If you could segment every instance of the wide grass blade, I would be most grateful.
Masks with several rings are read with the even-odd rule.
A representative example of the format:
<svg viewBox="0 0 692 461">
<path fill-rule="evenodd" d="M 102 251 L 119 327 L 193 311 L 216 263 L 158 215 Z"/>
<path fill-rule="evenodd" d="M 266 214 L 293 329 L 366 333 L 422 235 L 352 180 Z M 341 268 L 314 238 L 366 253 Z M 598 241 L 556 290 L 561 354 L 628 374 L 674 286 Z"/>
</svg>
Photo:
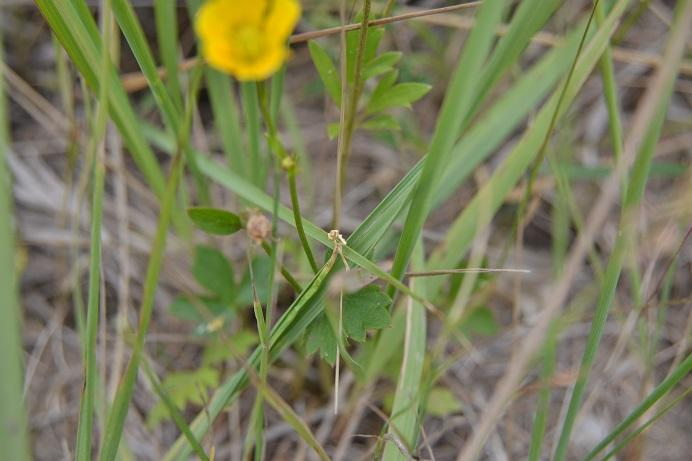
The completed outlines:
<svg viewBox="0 0 692 461">
<path fill-rule="evenodd" d="M 467 122 L 470 115 L 474 94 L 480 83 L 478 78 L 495 36 L 494 29 L 501 19 L 506 4 L 504 0 L 484 1 L 477 12 L 477 22 L 467 41 L 447 91 L 435 128 L 428 153 L 425 158 L 420 178 L 418 179 L 412 201 L 395 254 L 391 272 L 394 278 L 399 279 L 403 276 L 416 242 L 431 208 L 432 195 L 435 191 L 435 183 L 448 162 L 450 153 L 463 125 Z M 388 291 L 390 296 L 394 295 L 394 290 L 391 286 Z"/>
<path fill-rule="evenodd" d="M 31 459 L 27 431 L 27 419 L 23 391 L 24 376 L 23 367 L 23 351 L 21 333 L 21 316 L 16 274 L 15 239 L 16 226 L 14 218 L 12 184 L 11 176 L 6 163 L 10 152 L 10 142 L 9 123 L 3 73 L 4 63 L 2 35 L 0 30 L 0 218 L 0 273 L 0 369 L 3 373 L 0 377 L 0 442 L 5 458 L 23 461 Z"/>
<path fill-rule="evenodd" d="M 406 324 L 404 342 L 403 346 L 404 350 L 402 362 L 390 418 L 388 422 L 389 428 L 388 432 L 393 437 L 400 437 L 402 442 L 413 450 L 415 446 L 419 430 L 419 409 L 423 393 L 421 389 L 421 379 L 423 372 L 426 348 L 426 312 L 424 306 L 409 297 L 406 301 Z M 387 461 L 406 459 L 397 446 L 388 443 L 384 450 L 383 459 Z M 413 269 L 418 270 L 423 268 L 423 254 L 422 245 L 419 241 L 413 257 Z M 412 290 L 416 289 L 420 286 L 424 287 L 425 279 L 412 278 L 409 283 Z"/>
</svg>

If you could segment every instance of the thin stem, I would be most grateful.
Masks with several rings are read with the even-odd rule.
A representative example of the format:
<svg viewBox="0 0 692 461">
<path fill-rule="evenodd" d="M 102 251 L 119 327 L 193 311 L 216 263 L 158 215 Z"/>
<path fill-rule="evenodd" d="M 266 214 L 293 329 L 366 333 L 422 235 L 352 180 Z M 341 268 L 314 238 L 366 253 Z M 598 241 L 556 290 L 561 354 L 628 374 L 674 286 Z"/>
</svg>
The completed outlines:
<svg viewBox="0 0 692 461">
<path fill-rule="evenodd" d="M 294 218 L 299 237 L 313 272 L 317 272 L 318 268 L 306 235 L 303 225 L 296 185 L 296 171 L 295 163 L 292 158 L 288 157 L 291 161 L 291 163 L 287 170 L 287 176 L 289 184 L 290 194 Z"/>
<path fill-rule="evenodd" d="M 266 94 L 266 82 L 262 82 L 257 85 L 258 91 L 258 98 L 260 107 L 268 132 L 268 139 L 271 150 L 278 156 L 282 167 L 286 172 L 289 185 L 292 210 L 297 231 L 302 245 L 312 270 L 316 273 L 318 269 L 314 256 L 305 233 L 297 190 L 296 179 L 296 164 L 294 156 L 287 151 L 283 145 L 278 135 L 276 127 L 269 111 Z"/>
<path fill-rule="evenodd" d="M 364 0 L 363 11 L 363 16 L 360 29 L 361 33 L 356 56 L 353 87 L 349 94 L 348 105 L 346 109 L 344 120 L 340 120 L 339 140 L 337 150 L 337 172 L 333 211 L 333 228 L 339 228 L 342 203 L 342 197 L 346 173 L 346 167 L 351 148 L 351 143 L 354 130 L 357 110 L 363 83 L 361 74 L 368 29 L 371 6 L 371 0 Z M 345 87 L 347 79 L 343 79 L 343 68 L 346 64 L 342 62 L 342 83 Z M 342 101 L 342 114 L 344 114 L 344 105 Z M 343 62 L 344 54 L 342 51 L 342 60 Z M 342 35 L 342 48 L 344 41 Z"/>
</svg>

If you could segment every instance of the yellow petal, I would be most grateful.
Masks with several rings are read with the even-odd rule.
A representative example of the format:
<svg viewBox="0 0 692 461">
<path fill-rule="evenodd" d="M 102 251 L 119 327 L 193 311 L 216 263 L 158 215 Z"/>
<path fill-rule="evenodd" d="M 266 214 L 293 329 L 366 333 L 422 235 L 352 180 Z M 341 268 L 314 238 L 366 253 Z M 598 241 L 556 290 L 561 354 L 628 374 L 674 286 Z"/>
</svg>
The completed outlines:
<svg viewBox="0 0 692 461">
<path fill-rule="evenodd" d="M 229 70 L 239 81 L 257 81 L 265 79 L 277 72 L 288 56 L 288 49 L 283 43 L 278 46 L 270 46 L 261 57 L 253 61 L 244 61 L 238 60 L 230 64 Z"/>
<path fill-rule="evenodd" d="M 273 0 L 270 4 L 270 9 L 269 9 L 265 24 L 267 35 L 281 41 L 285 41 L 294 29 L 301 15 L 301 6 L 297 0 Z"/>
<path fill-rule="evenodd" d="M 265 10 L 267 6 L 267 0 L 253 0 L 252 6 L 248 6 L 245 1 L 231 0 L 207 0 L 198 11 L 195 23 L 197 32 L 202 40 L 211 40 L 220 39 L 228 34 L 228 30 L 243 24 L 251 24 L 258 25 L 262 23 Z"/>
</svg>

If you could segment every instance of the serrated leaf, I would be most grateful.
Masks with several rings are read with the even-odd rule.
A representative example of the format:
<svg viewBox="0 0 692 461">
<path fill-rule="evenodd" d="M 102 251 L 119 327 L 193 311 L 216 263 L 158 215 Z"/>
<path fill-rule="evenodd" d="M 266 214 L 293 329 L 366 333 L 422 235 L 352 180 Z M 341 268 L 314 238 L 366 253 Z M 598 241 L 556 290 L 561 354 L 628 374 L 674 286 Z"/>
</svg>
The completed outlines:
<svg viewBox="0 0 692 461">
<path fill-rule="evenodd" d="M 403 53 L 395 51 L 390 51 L 381 54 L 368 61 L 364 68 L 363 77 L 364 80 L 383 74 L 392 70 L 394 65 L 401 59 Z"/>
<path fill-rule="evenodd" d="M 403 107 L 410 108 L 412 103 L 418 100 L 428 93 L 432 87 L 430 85 L 416 82 L 408 82 L 406 83 L 400 83 L 393 86 L 386 91 L 376 94 L 374 93 L 368 105 L 367 110 L 370 113 L 383 111 L 395 107 Z"/>
<path fill-rule="evenodd" d="M 385 114 L 381 114 L 370 118 L 363 122 L 360 126 L 361 128 L 375 131 L 379 130 L 394 131 L 399 131 L 401 127 L 398 121 L 393 116 Z"/>
<path fill-rule="evenodd" d="M 366 338 L 366 330 L 371 329 L 379 329 L 387 327 L 390 323 L 390 318 L 388 307 L 391 303 L 391 299 L 375 285 L 369 285 L 356 292 L 344 295 L 343 302 L 343 325 L 344 331 L 348 337 L 362 343 Z"/>
<path fill-rule="evenodd" d="M 316 42 L 316 41 L 312 40 L 308 42 L 309 51 L 314 65 L 323 84 L 327 93 L 335 103 L 336 105 L 340 105 L 341 97 L 341 86 L 340 77 L 335 65 L 328 53 Z"/>
<path fill-rule="evenodd" d="M 230 235 L 236 232 L 242 228 L 241 220 L 238 216 L 228 211 L 214 208 L 196 207 L 192 207 L 187 210 L 188 215 L 195 225 L 197 227 L 207 233 L 215 235 Z"/>
<path fill-rule="evenodd" d="M 320 357 L 333 366 L 336 359 L 336 350 L 337 348 L 336 337 L 328 318 L 323 312 L 308 326 L 306 333 L 306 353 L 309 355 L 319 350 Z"/>
<path fill-rule="evenodd" d="M 236 288 L 233 269 L 225 255 L 212 247 L 201 245 L 195 247 L 195 255 L 192 268 L 192 272 L 195 278 L 201 285 L 217 295 L 223 302 L 230 302 L 234 299 L 236 292 Z"/>
<path fill-rule="evenodd" d="M 449 389 L 442 387 L 435 387 L 430 392 L 427 401 L 426 409 L 428 414 L 435 416 L 444 417 L 461 410 L 462 408 L 462 402 Z"/>
<path fill-rule="evenodd" d="M 500 327 L 495 318 L 492 311 L 487 306 L 474 309 L 461 324 L 459 329 L 465 334 L 476 334 L 486 336 L 491 336 L 495 335 L 499 332 Z"/>
</svg>

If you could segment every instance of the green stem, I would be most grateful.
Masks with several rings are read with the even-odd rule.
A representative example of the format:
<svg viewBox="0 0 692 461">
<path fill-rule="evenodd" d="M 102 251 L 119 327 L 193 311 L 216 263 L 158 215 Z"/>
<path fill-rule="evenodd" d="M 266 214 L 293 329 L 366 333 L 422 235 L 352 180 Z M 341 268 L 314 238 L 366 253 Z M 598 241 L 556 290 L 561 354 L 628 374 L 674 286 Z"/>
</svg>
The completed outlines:
<svg viewBox="0 0 692 461">
<path fill-rule="evenodd" d="M 287 151 L 279 138 L 277 130 L 272 117 L 269 111 L 266 92 L 266 82 L 261 82 L 258 86 L 259 105 L 268 131 L 269 144 L 271 149 L 278 157 L 282 167 L 286 172 L 289 185 L 292 210 L 297 231 L 305 253 L 312 269 L 316 273 L 318 269 L 314 256 L 305 233 L 297 190 L 296 179 L 296 164 L 294 156 Z"/>
<path fill-rule="evenodd" d="M 346 175 L 346 167 L 351 148 L 351 144 L 354 131 L 359 98 L 362 91 L 363 84 L 362 77 L 362 66 L 367 36 L 371 5 L 371 0 L 364 0 L 362 22 L 361 20 L 360 37 L 356 56 L 353 88 L 349 95 L 348 104 L 343 122 L 340 127 L 339 138 L 337 149 L 337 172 L 334 201 L 333 214 L 333 228 L 338 228 L 339 226 L 342 204 L 342 197 Z M 342 85 L 346 86 L 347 82 L 342 77 Z M 345 106 L 342 101 L 342 113 Z M 345 66 L 344 62 L 341 66 Z"/>
<path fill-rule="evenodd" d="M 295 162 L 293 160 L 288 169 L 287 174 L 289 185 L 293 213 L 297 231 L 300 239 L 313 272 L 317 272 L 318 268 L 306 235 L 305 232 L 302 220 L 300 207 L 298 198 L 296 182 Z"/>
</svg>

